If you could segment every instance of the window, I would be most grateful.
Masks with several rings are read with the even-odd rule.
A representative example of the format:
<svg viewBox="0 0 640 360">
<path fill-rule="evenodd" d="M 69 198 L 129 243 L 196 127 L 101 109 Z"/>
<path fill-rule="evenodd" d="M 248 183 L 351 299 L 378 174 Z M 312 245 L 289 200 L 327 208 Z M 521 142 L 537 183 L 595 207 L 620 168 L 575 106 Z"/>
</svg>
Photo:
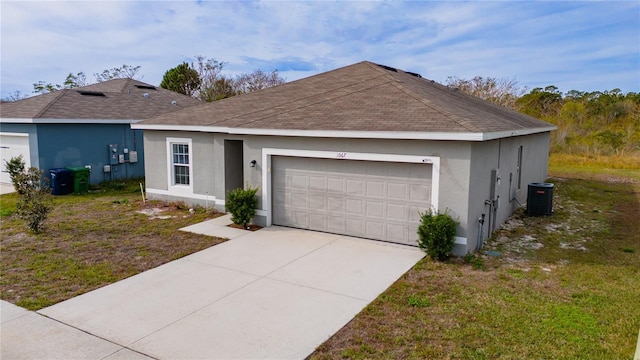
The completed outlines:
<svg viewBox="0 0 640 360">
<path fill-rule="evenodd" d="M 523 146 L 519 146 L 518 150 L 517 165 L 516 172 L 517 170 L 517 190 L 521 190 L 522 174 L 522 164 L 523 150 Z"/>
<path fill-rule="evenodd" d="M 189 170 L 190 166 L 189 157 L 189 144 L 176 144 L 172 144 L 173 170 L 173 185 L 189 185 L 190 183 Z"/>
<path fill-rule="evenodd" d="M 169 190 L 192 191 L 193 174 L 192 176 L 192 159 L 191 155 L 192 145 L 191 139 L 175 138 L 167 138 L 168 172 Z"/>
</svg>

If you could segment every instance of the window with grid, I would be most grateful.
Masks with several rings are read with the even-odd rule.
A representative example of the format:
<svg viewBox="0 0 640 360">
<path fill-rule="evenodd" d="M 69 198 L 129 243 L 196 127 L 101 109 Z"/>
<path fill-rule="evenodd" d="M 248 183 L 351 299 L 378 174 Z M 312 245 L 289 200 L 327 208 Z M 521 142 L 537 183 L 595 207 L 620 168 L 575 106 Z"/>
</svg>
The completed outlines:
<svg viewBox="0 0 640 360">
<path fill-rule="evenodd" d="M 189 146 L 188 144 L 184 144 L 174 143 L 172 146 L 173 179 L 173 185 L 190 185 L 190 169 Z"/>
</svg>

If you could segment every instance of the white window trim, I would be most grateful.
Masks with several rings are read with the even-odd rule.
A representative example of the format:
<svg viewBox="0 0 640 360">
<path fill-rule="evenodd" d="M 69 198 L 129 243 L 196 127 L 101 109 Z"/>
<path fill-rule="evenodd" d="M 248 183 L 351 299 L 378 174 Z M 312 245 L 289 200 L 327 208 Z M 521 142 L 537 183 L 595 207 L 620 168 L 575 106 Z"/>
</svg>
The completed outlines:
<svg viewBox="0 0 640 360">
<path fill-rule="evenodd" d="M 271 156 L 284 156 L 351 160 L 376 161 L 407 163 L 417 163 L 432 164 L 431 206 L 434 211 L 438 211 L 439 191 L 440 157 L 434 156 L 398 155 L 392 154 L 364 153 L 333 151 L 322 151 L 268 148 L 262 148 L 262 165 L 265 170 L 262 171 L 262 209 L 258 210 L 258 215 L 266 216 L 266 226 L 272 226 L 271 191 L 272 191 L 271 176 Z"/>
<path fill-rule="evenodd" d="M 182 138 L 166 137 L 167 161 L 167 184 L 169 192 L 174 193 L 189 194 L 193 194 L 193 185 L 194 181 L 193 172 L 193 153 L 192 138 Z M 189 185 L 184 185 L 180 184 L 178 185 L 174 184 L 173 169 L 173 152 L 172 145 L 174 144 L 184 144 L 188 145 L 189 153 Z"/>
<path fill-rule="evenodd" d="M 521 190 L 522 186 L 522 173 L 524 150 L 524 146 L 520 145 L 518 148 L 517 157 L 517 182 L 516 191 L 518 192 Z"/>
</svg>

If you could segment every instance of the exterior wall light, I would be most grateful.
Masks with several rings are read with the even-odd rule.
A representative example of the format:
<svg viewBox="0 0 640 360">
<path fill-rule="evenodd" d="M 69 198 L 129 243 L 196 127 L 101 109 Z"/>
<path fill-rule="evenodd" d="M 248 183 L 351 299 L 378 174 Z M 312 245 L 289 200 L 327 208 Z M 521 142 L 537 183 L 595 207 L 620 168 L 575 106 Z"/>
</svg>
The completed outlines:
<svg viewBox="0 0 640 360">
<path fill-rule="evenodd" d="M 255 160 L 251 160 L 250 165 L 250 167 L 255 168 L 257 164 L 257 161 Z"/>
</svg>

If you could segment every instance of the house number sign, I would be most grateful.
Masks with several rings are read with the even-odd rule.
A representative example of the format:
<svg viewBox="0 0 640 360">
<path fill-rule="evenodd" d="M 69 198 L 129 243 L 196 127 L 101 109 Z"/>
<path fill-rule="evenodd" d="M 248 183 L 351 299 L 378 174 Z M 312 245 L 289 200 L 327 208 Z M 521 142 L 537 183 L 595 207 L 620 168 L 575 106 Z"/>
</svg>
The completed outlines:
<svg viewBox="0 0 640 360">
<path fill-rule="evenodd" d="M 338 152 L 336 155 L 337 158 L 340 159 L 345 159 L 347 157 L 347 153 L 345 152 Z"/>
</svg>

